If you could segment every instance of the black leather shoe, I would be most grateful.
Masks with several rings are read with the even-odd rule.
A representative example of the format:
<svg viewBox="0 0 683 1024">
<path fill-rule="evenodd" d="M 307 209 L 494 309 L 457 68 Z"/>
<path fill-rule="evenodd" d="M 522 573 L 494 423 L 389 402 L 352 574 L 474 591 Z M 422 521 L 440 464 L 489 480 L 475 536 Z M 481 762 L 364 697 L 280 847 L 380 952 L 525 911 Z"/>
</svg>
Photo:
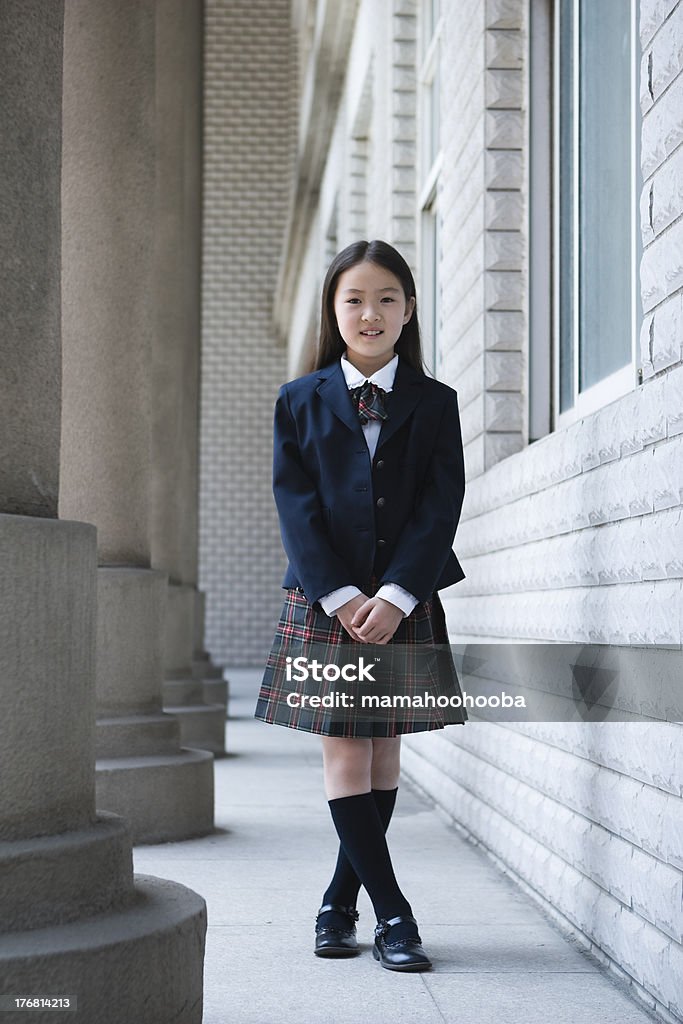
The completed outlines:
<svg viewBox="0 0 683 1024">
<path fill-rule="evenodd" d="M 396 971 L 421 971 L 430 969 L 432 964 L 421 945 L 421 939 L 418 933 L 414 938 L 406 938 L 393 942 L 387 943 L 386 938 L 391 926 L 401 923 L 412 923 L 417 926 L 415 919 L 409 915 L 401 915 L 387 920 L 381 918 L 375 929 L 375 943 L 373 949 L 373 956 L 385 968 Z"/>
<path fill-rule="evenodd" d="M 338 958 L 356 956 L 360 951 L 357 941 L 355 923 L 360 916 L 354 907 L 346 907 L 335 904 L 325 904 L 319 910 L 316 919 L 316 931 L 314 954 L 321 957 Z M 335 912 L 344 916 L 348 919 L 349 927 L 345 929 L 327 926 L 319 926 L 318 922 L 321 915 L 328 912 Z"/>
</svg>

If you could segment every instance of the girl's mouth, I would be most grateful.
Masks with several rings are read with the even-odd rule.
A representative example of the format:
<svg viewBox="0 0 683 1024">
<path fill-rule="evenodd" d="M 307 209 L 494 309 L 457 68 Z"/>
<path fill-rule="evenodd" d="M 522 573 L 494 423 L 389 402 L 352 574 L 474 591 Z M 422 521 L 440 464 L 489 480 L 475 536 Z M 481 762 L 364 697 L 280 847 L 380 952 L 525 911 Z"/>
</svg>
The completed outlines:
<svg viewBox="0 0 683 1024">
<path fill-rule="evenodd" d="M 367 331 L 361 331 L 360 333 L 365 336 L 370 337 L 374 337 L 379 335 L 384 332 L 380 330 L 369 330 Z"/>
</svg>

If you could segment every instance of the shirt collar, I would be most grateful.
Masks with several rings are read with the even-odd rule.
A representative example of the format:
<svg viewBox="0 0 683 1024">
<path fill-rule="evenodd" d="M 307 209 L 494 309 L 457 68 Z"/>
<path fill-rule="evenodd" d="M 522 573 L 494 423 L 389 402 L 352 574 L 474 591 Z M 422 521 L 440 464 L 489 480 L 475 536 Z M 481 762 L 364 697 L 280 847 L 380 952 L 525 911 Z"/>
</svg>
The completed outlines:
<svg viewBox="0 0 683 1024">
<path fill-rule="evenodd" d="M 365 380 L 375 383 L 386 392 L 392 391 L 399 358 L 397 353 L 391 361 L 367 378 L 350 362 L 345 353 L 341 357 L 341 367 L 349 389 L 362 385 Z"/>
</svg>

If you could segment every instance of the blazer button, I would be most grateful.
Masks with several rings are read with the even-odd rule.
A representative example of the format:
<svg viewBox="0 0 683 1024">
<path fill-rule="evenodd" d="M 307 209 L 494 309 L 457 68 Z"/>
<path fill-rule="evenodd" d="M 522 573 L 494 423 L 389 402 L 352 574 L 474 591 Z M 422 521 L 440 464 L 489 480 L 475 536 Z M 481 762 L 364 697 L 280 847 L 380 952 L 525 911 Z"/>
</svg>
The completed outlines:
<svg viewBox="0 0 683 1024">
<path fill-rule="evenodd" d="M 378 508 L 380 508 L 384 507 L 385 503 L 385 497 L 381 497 L 377 499 L 376 504 Z"/>
<path fill-rule="evenodd" d="M 376 464 L 376 469 L 382 469 L 384 466 L 384 460 L 380 459 Z"/>
<path fill-rule="evenodd" d="M 383 547 L 386 545 L 386 541 L 383 539 L 379 539 L 377 542 L 377 546 L 379 547 Z"/>
</svg>

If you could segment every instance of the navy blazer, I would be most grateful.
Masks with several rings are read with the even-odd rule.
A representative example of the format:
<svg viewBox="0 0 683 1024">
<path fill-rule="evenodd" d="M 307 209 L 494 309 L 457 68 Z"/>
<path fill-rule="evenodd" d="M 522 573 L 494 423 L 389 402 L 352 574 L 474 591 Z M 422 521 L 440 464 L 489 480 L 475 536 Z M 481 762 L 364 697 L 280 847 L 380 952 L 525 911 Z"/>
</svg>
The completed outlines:
<svg viewBox="0 0 683 1024">
<path fill-rule="evenodd" d="M 281 386 L 275 409 L 273 485 L 283 543 L 289 562 L 282 587 L 301 587 L 310 605 L 337 588 L 353 584 L 366 594 L 373 574 L 382 583 L 396 583 L 424 602 L 435 591 L 463 579 L 465 575 L 452 549 L 465 491 L 464 466 L 457 393 L 446 385 L 418 372 L 399 357 L 393 390 L 385 397 L 389 419 L 384 421 L 372 461 L 339 361 Z"/>
</svg>

